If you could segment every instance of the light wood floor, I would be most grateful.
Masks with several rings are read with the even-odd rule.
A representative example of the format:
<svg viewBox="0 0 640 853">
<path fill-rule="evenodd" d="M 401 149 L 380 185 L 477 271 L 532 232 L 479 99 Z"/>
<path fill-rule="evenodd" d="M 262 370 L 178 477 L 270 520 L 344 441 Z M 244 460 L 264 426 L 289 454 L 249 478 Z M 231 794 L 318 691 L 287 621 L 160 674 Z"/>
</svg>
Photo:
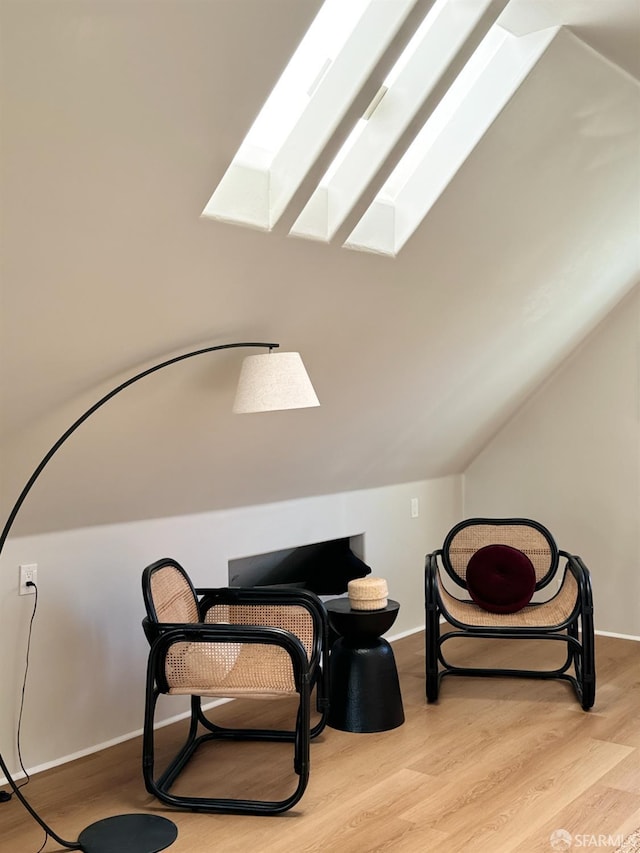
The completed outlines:
<svg viewBox="0 0 640 853">
<path fill-rule="evenodd" d="M 280 817 L 243 817 L 170 812 L 147 795 L 141 780 L 139 739 L 33 777 L 25 791 L 33 805 L 63 838 L 74 840 L 83 827 L 108 815 L 151 810 L 172 817 L 180 831 L 172 853 L 303 853 L 309 851 L 352 853 L 431 853 L 552 853 L 551 833 L 562 828 L 574 837 L 573 849 L 584 847 L 612 853 L 622 839 L 640 827 L 640 644 L 601 636 L 597 640 L 598 688 L 595 709 L 585 714 L 566 683 L 509 679 L 445 678 L 437 705 L 427 705 L 424 698 L 422 633 L 394 643 L 407 721 L 393 732 L 357 734 L 328 729 L 312 744 L 311 780 L 298 807 Z M 235 789 L 280 791 L 291 778 L 288 744 L 218 744 L 194 760 L 188 771 L 192 793 L 200 785 L 221 794 L 223 784 Z M 14 799 L 0 806 L 0 852 L 5 853 L 36 853 L 45 835 Z M 217 709 L 223 717 L 255 707 L 263 720 L 288 718 L 288 704 L 239 702 Z M 480 641 L 459 649 L 460 657 L 489 651 L 500 664 L 509 658 L 503 641 Z M 178 740 L 182 723 L 160 732 L 165 748 Z M 539 645 L 529 651 L 539 666 L 547 654 Z M 47 853 L 63 849 L 49 839 Z"/>
</svg>

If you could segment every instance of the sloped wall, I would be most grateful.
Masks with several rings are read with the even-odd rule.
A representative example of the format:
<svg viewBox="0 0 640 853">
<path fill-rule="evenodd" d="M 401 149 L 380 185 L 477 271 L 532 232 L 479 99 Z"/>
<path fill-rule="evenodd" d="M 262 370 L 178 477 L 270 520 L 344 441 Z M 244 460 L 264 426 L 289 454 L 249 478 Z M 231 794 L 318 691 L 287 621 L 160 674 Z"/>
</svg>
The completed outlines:
<svg viewBox="0 0 640 853">
<path fill-rule="evenodd" d="M 2 102 L 2 301 L 0 345 L 0 516 L 5 516 L 33 468 L 66 427 L 98 398 L 139 369 L 195 347 L 242 340 L 275 341 L 302 354 L 322 404 L 319 409 L 238 418 L 230 412 L 241 353 L 220 354 L 155 374 L 119 397 L 83 427 L 50 466 L 16 519 L 15 536 L 209 511 L 460 474 L 497 429 L 637 282 L 639 83 L 567 30 L 560 34 L 490 127 L 396 259 L 288 237 L 285 227 L 266 233 L 200 218 L 201 211 L 309 22 L 320 1 L 192 2 L 22 0 L 1 4 Z M 617 31 L 613 3 L 577 3 L 579 7 L 607 6 L 607 30 Z M 566 21 L 565 2 L 523 4 L 544 7 Z"/>
<path fill-rule="evenodd" d="M 638 286 L 492 440 L 465 471 L 465 516 L 526 516 L 536 518 L 549 527 L 562 548 L 580 554 L 592 571 L 596 629 L 640 637 L 640 394 L 639 371 L 640 335 L 640 290 Z"/>
</svg>

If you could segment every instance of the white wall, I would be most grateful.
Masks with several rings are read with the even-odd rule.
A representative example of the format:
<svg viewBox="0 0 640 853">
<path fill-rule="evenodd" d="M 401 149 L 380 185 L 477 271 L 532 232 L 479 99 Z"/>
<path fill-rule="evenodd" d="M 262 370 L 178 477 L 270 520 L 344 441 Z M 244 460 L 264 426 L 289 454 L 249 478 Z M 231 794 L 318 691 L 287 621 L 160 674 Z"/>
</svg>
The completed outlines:
<svg viewBox="0 0 640 853">
<path fill-rule="evenodd" d="M 3 554 L 0 584 L 2 655 L 0 659 L 0 749 L 13 770 L 18 766 L 13 750 L 28 626 L 34 598 L 17 595 L 18 564 L 38 563 L 39 604 L 34 629 L 22 734 L 23 759 L 27 768 L 39 767 L 139 730 L 142 724 L 144 673 L 148 648 L 139 622 L 145 614 L 139 585 L 143 567 L 161 556 L 172 556 L 183 564 L 197 585 L 226 585 L 228 559 L 355 534 L 364 534 L 364 558 L 374 573 L 387 578 L 391 596 L 401 603 L 400 614 L 390 636 L 417 629 L 423 625 L 423 569 L 425 552 L 439 546 L 447 530 L 459 518 L 462 505 L 461 477 L 442 479 L 190 516 L 76 530 L 8 540 Z M 410 499 L 419 497 L 420 518 L 411 518 Z M 166 716 L 177 712 L 173 701 L 160 710 Z"/>
<path fill-rule="evenodd" d="M 524 516 L 536 518 L 550 528 L 560 547 L 579 554 L 591 569 L 594 593 L 596 628 L 605 631 L 640 636 L 640 395 L 639 372 L 640 332 L 640 287 L 636 288 L 497 435 L 469 467 L 465 476 L 465 516 Z"/>
</svg>

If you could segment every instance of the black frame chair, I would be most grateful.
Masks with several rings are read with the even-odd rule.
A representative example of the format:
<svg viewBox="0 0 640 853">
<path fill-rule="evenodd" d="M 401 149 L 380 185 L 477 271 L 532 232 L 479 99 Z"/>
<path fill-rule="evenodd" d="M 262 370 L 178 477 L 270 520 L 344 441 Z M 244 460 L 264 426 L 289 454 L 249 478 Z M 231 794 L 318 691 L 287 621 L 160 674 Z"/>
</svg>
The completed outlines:
<svg viewBox="0 0 640 853">
<path fill-rule="evenodd" d="M 592 593 L 589 571 L 580 557 L 559 549 L 548 529 L 538 522 L 524 518 L 472 518 L 459 522 L 446 536 L 443 547 L 427 555 L 425 569 L 425 600 L 426 620 L 425 641 L 426 695 L 428 703 L 438 700 L 441 680 L 448 675 L 525 677 L 541 679 L 562 679 L 571 683 L 584 711 L 588 710 L 594 705 L 596 684 Z M 536 574 L 535 591 L 544 590 L 559 575 L 562 557 L 562 580 L 556 593 L 545 601 L 532 602 L 523 609 L 513 614 L 489 613 L 467 598 L 458 597 L 446 588 L 442 578 L 449 578 L 455 591 L 467 589 L 465 573 L 469 559 L 481 547 L 497 543 L 508 545 L 524 552 L 532 561 Z M 497 638 L 513 640 L 545 640 L 566 643 L 567 655 L 563 665 L 553 670 L 516 669 L 454 666 L 444 657 L 443 646 L 449 639 L 460 638 Z M 441 633 L 441 616 L 453 629 Z"/>
<path fill-rule="evenodd" d="M 320 598 L 307 590 L 270 587 L 195 589 L 183 568 L 174 559 L 164 558 L 146 567 L 142 577 L 143 595 L 147 612 L 142 624 L 150 646 L 147 670 L 143 744 L 143 773 L 146 789 L 164 803 L 191 810 L 243 814 L 278 814 L 293 807 L 303 795 L 309 779 L 310 741 L 323 731 L 328 715 L 328 630 L 326 612 Z M 294 746 L 293 766 L 298 778 L 297 786 L 291 795 L 281 800 L 259 800 L 177 795 L 170 792 L 171 787 L 201 744 L 211 740 L 290 741 Z M 277 697 L 296 693 L 298 698 L 295 730 L 221 727 L 215 724 L 202 709 L 202 697 L 237 698 L 255 695 Z M 159 695 L 171 693 L 191 695 L 191 712 L 188 734 L 182 747 L 157 779 L 155 773 L 154 717 Z M 257 665 L 256 680 L 242 672 L 232 680 L 215 678 L 215 658 L 230 655 L 238 659 L 239 650 L 252 652 Z M 204 674 L 195 679 L 193 687 L 174 673 L 186 654 L 204 663 Z M 286 658 L 288 674 L 273 682 L 266 661 L 268 650 L 282 650 L 277 659 Z M 171 582 L 165 598 L 169 604 L 161 612 L 153 591 L 154 579 Z M 301 619 L 312 626 L 312 638 L 305 623 L 305 646 L 294 630 Z M 315 688 L 319 720 L 311 727 L 311 695 Z M 171 613 L 179 615 L 178 621 L 162 621 Z M 282 615 L 285 627 L 275 627 Z"/>
</svg>

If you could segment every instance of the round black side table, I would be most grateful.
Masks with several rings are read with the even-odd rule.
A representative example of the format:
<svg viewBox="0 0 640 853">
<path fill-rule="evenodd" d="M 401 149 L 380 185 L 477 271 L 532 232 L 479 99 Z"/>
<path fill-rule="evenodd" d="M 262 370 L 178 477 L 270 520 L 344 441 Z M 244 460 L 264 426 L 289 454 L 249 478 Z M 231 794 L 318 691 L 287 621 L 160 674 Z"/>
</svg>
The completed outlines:
<svg viewBox="0 0 640 853">
<path fill-rule="evenodd" d="M 329 669 L 330 679 L 330 708 L 327 725 L 336 729 L 353 732 L 375 732 L 388 730 L 400 726 L 405 720 L 395 658 L 390 644 L 380 636 L 394 624 L 399 608 L 399 602 L 389 599 L 386 607 L 378 610 L 352 610 L 349 598 L 336 598 L 325 602 L 330 624 L 339 637 L 331 649 Z"/>
</svg>

